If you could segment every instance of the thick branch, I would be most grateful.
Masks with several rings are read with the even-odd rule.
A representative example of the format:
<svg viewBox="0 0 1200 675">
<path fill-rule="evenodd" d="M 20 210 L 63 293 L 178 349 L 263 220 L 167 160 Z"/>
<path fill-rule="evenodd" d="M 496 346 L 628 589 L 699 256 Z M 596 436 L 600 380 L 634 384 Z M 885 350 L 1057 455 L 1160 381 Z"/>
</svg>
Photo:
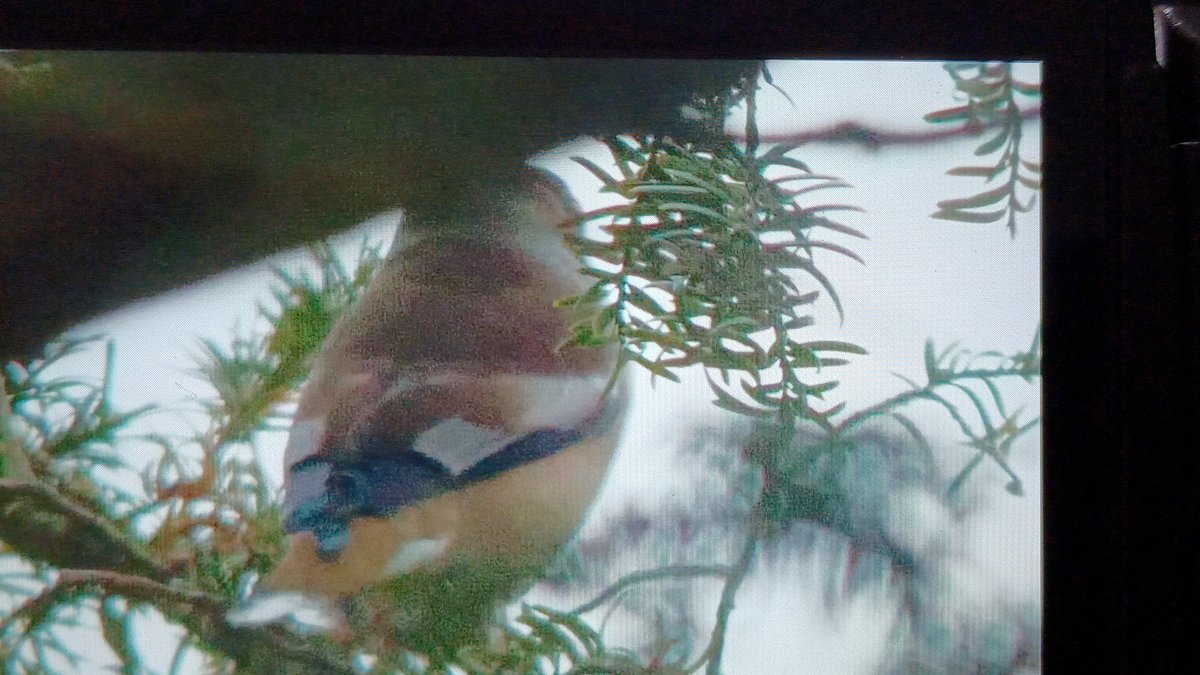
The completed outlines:
<svg viewBox="0 0 1200 675">
<path fill-rule="evenodd" d="M 108 520 L 84 507 L 49 485 L 9 478 L 0 478 L 0 538 L 15 551 L 29 559 L 62 568 L 103 569 L 165 581 L 171 575 L 166 567 L 147 556 L 130 539 Z"/>
<path fill-rule="evenodd" d="M 43 616 L 55 606 L 88 592 L 118 595 L 131 601 L 149 604 L 184 626 L 198 643 L 237 661 L 240 672 L 268 675 L 286 673 L 294 675 L 325 674 L 349 675 L 353 672 L 340 657 L 340 650 L 322 638 L 305 638 L 292 634 L 280 626 L 248 627 L 230 625 L 225 619 L 226 603 L 220 596 L 173 587 L 148 578 L 106 570 L 63 569 L 59 573 L 57 583 L 31 599 L 0 621 L 0 634 L 19 619 Z"/>
<path fill-rule="evenodd" d="M 27 559 L 62 568 L 57 583 L 0 621 L 0 629 L 7 628 L 17 619 L 44 613 L 54 606 L 93 588 L 152 605 L 185 627 L 203 645 L 237 661 L 240 672 L 269 674 L 352 673 L 351 669 L 330 653 L 339 651 L 322 638 L 301 638 L 280 627 L 234 627 L 225 620 L 225 602 L 221 597 L 166 585 L 171 576 L 164 566 L 145 555 L 111 522 L 79 505 L 50 486 L 13 479 L 0 479 L 0 537 L 10 548 Z"/>
</svg>

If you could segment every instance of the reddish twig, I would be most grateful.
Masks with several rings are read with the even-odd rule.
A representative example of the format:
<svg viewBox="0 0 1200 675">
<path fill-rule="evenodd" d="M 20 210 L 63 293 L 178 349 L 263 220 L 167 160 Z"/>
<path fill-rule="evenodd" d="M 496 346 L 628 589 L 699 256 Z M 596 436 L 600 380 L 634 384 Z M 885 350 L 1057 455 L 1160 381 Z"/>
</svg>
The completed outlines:
<svg viewBox="0 0 1200 675">
<path fill-rule="evenodd" d="M 885 145 L 918 145 L 965 137 L 979 136 L 989 129 L 999 126 L 999 121 L 990 125 L 968 124 L 953 128 L 942 128 L 925 131 L 889 131 L 876 128 L 854 121 L 849 121 L 813 130 L 759 135 L 760 143 L 775 143 L 791 145 L 802 145 L 814 143 L 844 143 L 859 144 L 871 149 L 877 149 Z M 1040 119 L 1042 111 L 1040 105 L 1021 110 L 1022 119 Z"/>
</svg>

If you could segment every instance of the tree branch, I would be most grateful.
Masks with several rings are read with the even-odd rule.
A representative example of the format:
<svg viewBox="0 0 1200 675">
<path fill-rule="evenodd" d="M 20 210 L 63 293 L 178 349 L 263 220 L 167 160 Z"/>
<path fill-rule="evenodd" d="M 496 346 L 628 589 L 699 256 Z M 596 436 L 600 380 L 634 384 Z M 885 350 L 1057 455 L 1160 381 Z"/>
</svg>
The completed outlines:
<svg viewBox="0 0 1200 675">
<path fill-rule="evenodd" d="M 8 478 L 0 478 L 0 538 L 15 551 L 27 558 L 61 568 L 102 569 L 148 577 L 161 582 L 171 577 L 167 567 L 152 559 L 132 542 L 129 537 L 102 516 L 91 511 L 47 484 Z"/>
<path fill-rule="evenodd" d="M 1003 121 L 998 121 L 988 125 L 964 125 L 960 127 L 925 131 L 889 131 L 876 128 L 854 121 L 847 121 L 817 129 L 760 135 L 758 140 L 762 143 L 775 143 L 791 145 L 802 145 L 814 143 L 843 143 L 858 144 L 870 149 L 877 149 L 886 145 L 919 145 L 965 137 L 979 136 L 987 130 L 999 126 Z M 1041 106 L 1035 106 L 1021 110 L 1021 117 L 1026 120 L 1041 118 Z"/>
<path fill-rule="evenodd" d="M 0 376 L 0 476 L 8 476 L 26 480 L 34 479 L 35 475 L 28 456 L 15 437 L 12 422 L 13 416 L 9 394 L 7 392 L 7 382 L 5 377 Z"/>
<path fill-rule="evenodd" d="M 693 664 L 685 670 L 689 673 L 697 670 L 707 662 L 706 675 L 719 675 L 722 655 L 729 617 L 734 607 L 735 596 L 746 576 L 758 547 L 759 540 L 757 533 L 751 532 L 748 536 L 738 560 L 727 578 L 718 606 L 717 617 L 708 646 Z"/>
<path fill-rule="evenodd" d="M 573 609 L 570 613 L 577 615 L 588 612 L 602 605 L 630 586 L 654 580 L 703 576 L 731 576 L 735 571 L 733 567 L 722 565 L 685 565 L 681 566 L 670 566 L 631 573 L 624 576 L 609 586 L 596 598 Z"/>
<path fill-rule="evenodd" d="M 226 600 L 213 594 L 173 587 L 145 577 L 106 570 L 84 569 L 64 569 L 59 571 L 57 582 L 0 620 L 0 635 L 21 618 L 44 615 L 64 600 L 92 591 L 121 596 L 131 601 L 152 605 L 165 615 L 184 625 L 197 642 L 237 661 L 239 672 L 274 675 L 278 673 L 303 674 L 332 673 L 340 675 L 351 675 L 353 671 L 342 657 L 341 651 L 322 638 L 310 638 L 294 635 L 281 626 L 247 627 L 230 625 L 225 618 Z"/>
<path fill-rule="evenodd" d="M 155 604 L 165 601 L 173 603 L 190 605 L 210 611 L 224 611 L 225 601 L 220 597 L 212 594 L 173 587 L 144 577 L 105 570 L 60 569 L 56 588 L 77 589 L 99 589 L 120 595 L 130 600 Z"/>
</svg>

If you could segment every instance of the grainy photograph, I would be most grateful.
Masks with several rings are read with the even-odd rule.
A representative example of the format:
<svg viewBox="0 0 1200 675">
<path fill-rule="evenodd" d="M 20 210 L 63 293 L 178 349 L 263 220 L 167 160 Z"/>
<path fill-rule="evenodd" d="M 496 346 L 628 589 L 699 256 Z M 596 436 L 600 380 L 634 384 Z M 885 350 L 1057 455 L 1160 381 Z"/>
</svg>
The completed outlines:
<svg viewBox="0 0 1200 675">
<path fill-rule="evenodd" d="M 0 656 L 6 673 L 1040 673 L 1042 657 L 1041 65 L 1035 62 L 620 60 L 154 52 L 1 51 L 0 66 Z"/>
</svg>

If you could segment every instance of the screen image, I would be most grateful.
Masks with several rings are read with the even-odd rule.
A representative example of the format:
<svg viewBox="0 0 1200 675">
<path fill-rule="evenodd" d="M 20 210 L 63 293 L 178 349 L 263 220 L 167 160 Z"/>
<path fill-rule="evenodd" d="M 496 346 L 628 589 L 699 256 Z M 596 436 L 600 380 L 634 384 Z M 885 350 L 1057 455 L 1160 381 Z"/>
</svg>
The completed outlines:
<svg viewBox="0 0 1200 675">
<path fill-rule="evenodd" d="M 598 60 L 184 53 L 0 51 L 0 293 L 5 396 L 0 429 L 0 656 L 7 672 L 280 672 L 644 672 L 775 673 L 1042 672 L 1041 65 L 1035 62 Z"/>
</svg>

